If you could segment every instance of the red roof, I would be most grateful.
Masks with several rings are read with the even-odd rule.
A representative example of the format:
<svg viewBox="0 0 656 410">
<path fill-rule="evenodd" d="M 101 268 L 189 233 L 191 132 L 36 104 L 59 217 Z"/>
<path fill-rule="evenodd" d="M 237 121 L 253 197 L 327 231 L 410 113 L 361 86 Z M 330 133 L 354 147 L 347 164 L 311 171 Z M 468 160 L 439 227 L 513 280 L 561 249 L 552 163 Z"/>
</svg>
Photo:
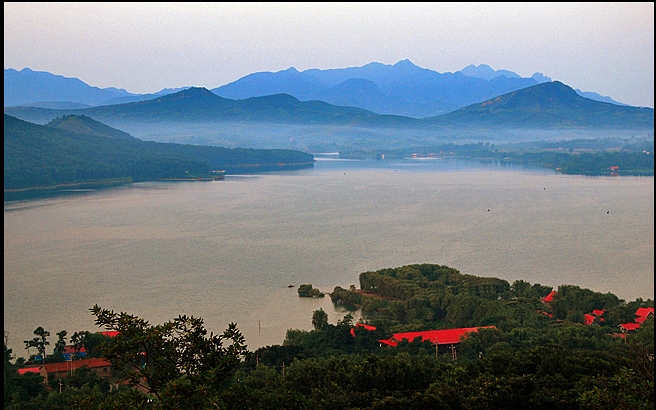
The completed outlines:
<svg viewBox="0 0 656 410">
<path fill-rule="evenodd" d="M 76 351 L 72 345 L 67 345 L 69 346 L 65 346 L 64 349 L 63 354 L 72 354 L 76 353 Z M 86 352 L 85 348 L 83 347 L 81 347 L 79 352 L 82 353 Z"/>
<path fill-rule="evenodd" d="M 642 308 L 638 308 L 635 314 L 640 317 L 646 317 L 651 314 L 652 316 L 654 313 L 654 307 L 650 307 L 644 308 L 640 307 Z"/>
<path fill-rule="evenodd" d="M 396 342 L 391 339 L 387 339 L 383 340 L 379 340 L 380 343 L 383 344 L 390 346 L 395 347 L 397 346 L 397 342 Z"/>
<path fill-rule="evenodd" d="M 552 302 L 553 298 L 556 293 L 556 291 L 551 291 L 548 295 L 543 298 L 542 301 L 548 303 Z"/>
<path fill-rule="evenodd" d="M 592 314 L 596 316 L 602 316 L 604 313 L 604 309 L 598 310 L 600 309 L 596 309 L 592 311 Z"/>
<path fill-rule="evenodd" d="M 590 314 L 584 314 L 584 324 L 589 325 L 590 325 L 595 321 L 596 317 Z"/>
<path fill-rule="evenodd" d="M 112 364 L 110 362 L 100 358 L 93 358 L 89 359 L 77 360 L 45 364 L 41 367 L 45 369 L 48 373 L 55 373 L 64 372 L 68 371 L 72 369 L 74 370 L 84 366 L 88 366 L 89 368 L 93 368 L 110 366 Z"/>
<path fill-rule="evenodd" d="M 647 318 L 648 317 L 640 316 L 642 317 L 637 317 L 634 319 L 636 323 L 642 324 Z"/>
<path fill-rule="evenodd" d="M 117 336 L 120 332 L 116 331 L 102 331 L 104 332 L 99 332 L 104 336 L 113 337 Z"/>
<path fill-rule="evenodd" d="M 20 368 L 18 369 L 18 373 L 21 375 L 28 373 L 40 373 L 40 368 L 38 367 L 30 367 L 28 368 Z"/>
<path fill-rule="evenodd" d="M 361 327 L 367 330 L 371 331 L 375 331 L 376 329 L 376 327 L 375 326 L 367 325 L 362 323 L 358 323 L 354 326 L 357 327 Z M 355 332 L 355 328 L 351 328 L 350 332 L 353 337 L 357 336 L 356 335 Z"/>
<path fill-rule="evenodd" d="M 620 324 L 619 327 L 624 331 L 634 331 L 641 327 L 639 323 L 623 323 L 625 324 Z"/>
<path fill-rule="evenodd" d="M 479 328 L 477 327 L 472 327 L 468 328 L 460 328 L 440 330 L 434 330 L 414 332 L 394 333 L 390 339 L 384 340 L 380 340 L 381 343 L 395 347 L 400 341 L 405 340 L 412 342 L 417 338 L 421 338 L 421 341 L 428 341 L 434 344 L 442 345 L 447 344 L 455 344 L 459 343 L 462 337 L 471 332 L 477 332 Z M 485 326 L 481 328 L 496 328 L 493 326 Z"/>
</svg>

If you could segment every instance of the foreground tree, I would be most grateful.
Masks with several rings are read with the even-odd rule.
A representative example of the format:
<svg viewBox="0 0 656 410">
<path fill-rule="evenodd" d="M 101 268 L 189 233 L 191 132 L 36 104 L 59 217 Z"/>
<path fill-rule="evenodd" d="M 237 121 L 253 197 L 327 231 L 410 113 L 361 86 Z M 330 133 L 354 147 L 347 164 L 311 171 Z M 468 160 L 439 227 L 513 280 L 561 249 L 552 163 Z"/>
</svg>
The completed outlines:
<svg viewBox="0 0 656 410">
<path fill-rule="evenodd" d="M 119 331 L 118 335 L 103 344 L 103 356 L 134 386 L 139 386 L 160 400 L 170 403 L 176 402 L 187 406 L 200 407 L 214 402 L 224 383 L 248 352 L 245 343 L 245 339 L 234 323 L 230 323 L 222 335 L 214 335 L 205 329 L 201 318 L 182 316 L 161 325 L 152 326 L 145 320 L 124 312 L 118 313 L 95 305 L 91 311 L 96 318 L 95 323 L 110 330 Z M 230 345 L 224 346 L 226 340 L 230 341 Z"/>
<path fill-rule="evenodd" d="M 33 333 L 37 336 L 31 340 L 26 340 L 24 341 L 26 349 L 30 347 L 35 347 L 37 351 L 37 354 L 41 356 L 44 363 L 46 359 L 46 346 L 50 344 L 46 338 L 50 336 L 50 332 L 46 331 L 43 327 L 40 326 L 35 329 Z"/>
<path fill-rule="evenodd" d="M 326 328 L 328 325 L 328 316 L 326 312 L 321 308 L 319 309 L 314 311 L 312 317 L 312 324 L 315 330 L 320 330 Z"/>
<path fill-rule="evenodd" d="M 89 336 L 90 332 L 86 331 L 81 331 L 79 332 L 74 332 L 70 340 L 75 351 L 75 357 L 79 356 L 82 348 L 85 347 L 85 341 L 88 336 Z"/>
<path fill-rule="evenodd" d="M 65 360 L 63 356 L 65 349 L 66 345 L 66 341 L 67 331 L 63 330 L 55 334 L 59 337 L 55 344 L 53 352 L 53 360 L 57 362 Z"/>
</svg>

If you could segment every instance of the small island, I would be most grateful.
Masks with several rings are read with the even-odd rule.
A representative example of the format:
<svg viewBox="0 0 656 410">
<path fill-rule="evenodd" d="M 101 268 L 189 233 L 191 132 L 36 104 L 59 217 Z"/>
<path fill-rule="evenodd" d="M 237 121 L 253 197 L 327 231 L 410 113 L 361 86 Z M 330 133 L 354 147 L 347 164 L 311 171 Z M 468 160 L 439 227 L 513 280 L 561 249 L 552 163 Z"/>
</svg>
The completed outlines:
<svg viewBox="0 0 656 410">
<path fill-rule="evenodd" d="M 325 294 L 318 289 L 314 288 L 311 284 L 301 284 L 298 289 L 298 293 L 300 297 L 308 297 L 321 298 L 325 296 Z"/>
</svg>

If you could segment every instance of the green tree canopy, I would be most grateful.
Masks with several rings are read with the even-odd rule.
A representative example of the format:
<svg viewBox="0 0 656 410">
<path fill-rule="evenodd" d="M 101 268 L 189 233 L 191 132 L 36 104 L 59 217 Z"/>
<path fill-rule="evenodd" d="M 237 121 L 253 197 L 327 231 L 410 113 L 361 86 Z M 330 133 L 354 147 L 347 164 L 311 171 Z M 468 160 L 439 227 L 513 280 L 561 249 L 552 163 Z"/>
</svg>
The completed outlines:
<svg viewBox="0 0 656 410">
<path fill-rule="evenodd" d="M 25 348 L 34 347 L 37 349 L 37 353 L 42 357 L 45 363 L 46 353 L 46 346 L 50 344 L 46 338 L 50 336 L 50 332 L 46 331 L 43 327 L 39 326 L 32 332 L 37 336 L 30 340 L 24 340 Z"/>
<path fill-rule="evenodd" d="M 321 308 L 319 309 L 314 311 L 312 317 L 312 324 L 315 330 L 319 330 L 325 328 L 328 324 L 328 316 L 326 312 Z"/>
<path fill-rule="evenodd" d="M 220 393 L 222 383 L 226 380 L 248 352 L 243 336 L 234 323 L 230 323 L 227 329 L 219 336 L 205 330 L 202 318 L 179 316 L 173 320 L 160 325 L 150 325 L 148 321 L 125 312 L 117 313 L 95 305 L 91 311 L 96 318 L 95 324 L 120 333 L 103 344 L 103 357 L 110 361 L 114 367 L 126 377 L 132 386 L 140 386 L 159 399 L 164 398 L 193 407 L 195 403 L 206 404 L 207 400 L 212 401 L 211 396 Z M 230 341 L 230 345 L 224 346 L 226 340 Z"/>
</svg>

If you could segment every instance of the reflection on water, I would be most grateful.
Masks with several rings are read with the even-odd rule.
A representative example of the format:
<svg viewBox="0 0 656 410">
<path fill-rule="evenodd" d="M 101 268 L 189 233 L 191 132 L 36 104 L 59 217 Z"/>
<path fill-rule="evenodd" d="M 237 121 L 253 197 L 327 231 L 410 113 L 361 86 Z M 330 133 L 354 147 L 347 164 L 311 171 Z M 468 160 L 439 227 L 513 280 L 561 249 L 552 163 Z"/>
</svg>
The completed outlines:
<svg viewBox="0 0 656 410">
<path fill-rule="evenodd" d="M 53 334 L 63 329 L 70 332 L 96 329 L 88 309 L 94 305 L 142 316 L 156 325 L 182 314 L 202 317 L 209 330 L 220 333 L 231 321 L 245 334 L 249 348 L 281 343 L 288 328 L 311 329 L 311 312 L 322 307 L 333 324 L 349 311 L 335 308 L 329 299 L 300 299 L 295 289 L 286 285 L 308 283 L 323 291 L 357 284 L 360 272 L 415 263 L 437 263 L 454 267 L 464 273 L 513 280 L 520 279 L 551 286 L 570 284 L 616 294 L 624 299 L 653 298 L 654 246 L 653 178 L 567 177 L 548 170 L 494 162 L 486 163 L 447 159 L 435 160 L 388 159 L 359 161 L 321 160 L 311 169 L 252 175 L 227 176 L 224 181 L 139 183 L 42 199 L 5 202 L 4 226 L 5 234 L 4 282 L 5 324 L 14 353 L 25 354 L 21 340 L 31 339 L 33 330 L 40 325 Z"/>
</svg>

